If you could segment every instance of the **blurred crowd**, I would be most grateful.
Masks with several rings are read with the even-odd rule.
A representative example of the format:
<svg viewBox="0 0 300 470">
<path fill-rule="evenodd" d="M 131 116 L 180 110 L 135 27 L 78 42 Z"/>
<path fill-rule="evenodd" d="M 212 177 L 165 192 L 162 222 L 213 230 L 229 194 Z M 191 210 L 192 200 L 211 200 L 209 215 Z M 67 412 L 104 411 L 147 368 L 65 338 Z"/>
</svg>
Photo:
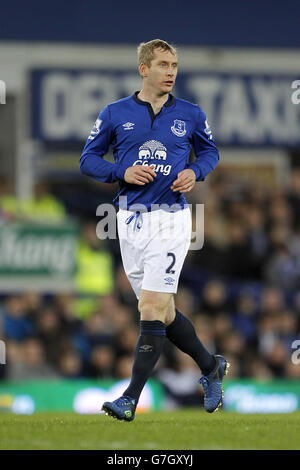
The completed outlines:
<svg viewBox="0 0 300 470">
<path fill-rule="evenodd" d="M 193 321 L 199 337 L 211 353 L 223 354 L 231 364 L 230 378 L 243 377 L 264 379 L 279 378 L 300 379 L 300 366 L 292 363 L 293 344 L 300 336 L 300 168 L 292 169 L 290 178 L 286 185 L 268 187 L 252 180 L 235 179 L 224 171 L 210 175 L 209 184 L 198 184 L 187 198 L 189 203 L 205 203 L 204 246 L 201 250 L 189 251 L 184 267 L 176 300 L 177 308 Z M 82 222 L 82 240 L 96 253 L 100 251 L 106 253 L 104 277 L 110 279 L 101 292 L 82 292 L 53 295 L 25 292 L 2 296 L 0 303 L 0 337 L 5 340 L 7 348 L 7 365 L 0 369 L 1 378 L 12 380 L 65 377 L 70 378 L 125 378 L 130 377 L 134 351 L 139 331 L 139 318 L 136 299 L 123 270 L 117 240 L 103 241 L 92 235 L 96 233 L 96 216 L 93 221 Z M 193 361 L 166 340 L 164 352 L 153 373 L 164 385 L 171 400 L 181 404 L 196 404 L 201 398 L 198 392 L 197 382 L 201 374 Z M 68 214 L 82 216 L 82 198 L 71 197 L 70 192 L 57 189 L 52 192 Z M 109 185 L 98 185 L 91 190 L 89 210 L 91 220 L 95 212 L 92 201 L 112 201 L 113 195 Z"/>
</svg>

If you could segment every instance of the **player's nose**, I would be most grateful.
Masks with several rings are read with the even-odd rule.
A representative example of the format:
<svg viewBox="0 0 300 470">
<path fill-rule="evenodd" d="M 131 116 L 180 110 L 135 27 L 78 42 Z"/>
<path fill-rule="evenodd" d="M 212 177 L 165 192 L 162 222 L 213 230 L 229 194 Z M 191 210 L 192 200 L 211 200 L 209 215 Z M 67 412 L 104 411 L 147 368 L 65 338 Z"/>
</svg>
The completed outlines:
<svg viewBox="0 0 300 470">
<path fill-rule="evenodd" d="M 167 70 L 167 75 L 170 76 L 174 76 L 174 74 L 175 72 L 173 67 L 171 66 L 169 66 Z"/>
<path fill-rule="evenodd" d="M 166 77 L 168 81 L 169 80 L 174 80 L 175 75 L 173 74 L 175 73 L 169 72 Z"/>
</svg>

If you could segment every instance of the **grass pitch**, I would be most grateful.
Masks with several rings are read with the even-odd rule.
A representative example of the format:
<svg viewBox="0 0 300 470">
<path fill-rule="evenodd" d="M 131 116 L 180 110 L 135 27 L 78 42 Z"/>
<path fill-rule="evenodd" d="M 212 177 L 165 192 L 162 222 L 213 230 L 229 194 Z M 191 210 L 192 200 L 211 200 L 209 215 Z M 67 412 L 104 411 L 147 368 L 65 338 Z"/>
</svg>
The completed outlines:
<svg viewBox="0 0 300 470">
<path fill-rule="evenodd" d="M 30 416 L 6 414 L 0 414 L 0 449 L 19 450 L 23 449 L 56 450 L 68 449 L 85 450 L 89 449 L 110 450 L 193 450 L 198 449 L 213 450 L 278 449 L 300 449 L 300 411 L 291 414 L 253 415 L 243 415 L 235 413 L 221 412 L 210 414 L 198 409 L 190 409 L 173 412 L 157 412 L 149 414 L 137 415 L 134 421 L 129 423 L 115 420 L 104 415 L 80 415 L 72 413 L 36 413 Z"/>
</svg>

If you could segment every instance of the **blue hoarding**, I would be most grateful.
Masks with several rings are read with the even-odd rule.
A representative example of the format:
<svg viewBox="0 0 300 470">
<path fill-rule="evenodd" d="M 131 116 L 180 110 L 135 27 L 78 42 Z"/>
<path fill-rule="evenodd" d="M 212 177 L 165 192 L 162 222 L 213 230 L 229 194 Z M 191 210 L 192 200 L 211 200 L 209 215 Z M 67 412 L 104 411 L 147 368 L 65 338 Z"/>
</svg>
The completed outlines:
<svg viewBox="0 0 300 470">
<path fill-rule="evenodd" d="M 177 79 L 174 95 L 200 105 L 206 113 L 212 128 L 215 140 L 219 145 L 268 146 L 299 147 L 300 143 L 300 82 L 295 75 L 226 73 L 196 71 L 192 72 L 180 73 Z M 136 69 L 121 70 L 105 69 L 40 69 L 32 71 L 31 83 L 32 137 L 47 142 L 73 142 L 84 143 L 100 111 L 106 104 L 131 94 L 141 88 L 141 80 Z"/>
</svg>

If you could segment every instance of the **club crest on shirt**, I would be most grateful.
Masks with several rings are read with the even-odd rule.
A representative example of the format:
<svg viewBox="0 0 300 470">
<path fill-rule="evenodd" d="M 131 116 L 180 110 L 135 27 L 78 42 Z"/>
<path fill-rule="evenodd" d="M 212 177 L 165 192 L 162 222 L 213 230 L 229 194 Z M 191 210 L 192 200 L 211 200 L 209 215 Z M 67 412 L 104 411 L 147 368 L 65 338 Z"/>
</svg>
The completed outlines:
<svg viewBox="0 0 300 470">
<path fill-rule="evenodd" d="M 173 126 L 171 128 L 172 132 L 179 137 L 183 137 L 186 133 L 186 126 L 184 121 L 175 119 L 174 122 Z"/>
</svg>

